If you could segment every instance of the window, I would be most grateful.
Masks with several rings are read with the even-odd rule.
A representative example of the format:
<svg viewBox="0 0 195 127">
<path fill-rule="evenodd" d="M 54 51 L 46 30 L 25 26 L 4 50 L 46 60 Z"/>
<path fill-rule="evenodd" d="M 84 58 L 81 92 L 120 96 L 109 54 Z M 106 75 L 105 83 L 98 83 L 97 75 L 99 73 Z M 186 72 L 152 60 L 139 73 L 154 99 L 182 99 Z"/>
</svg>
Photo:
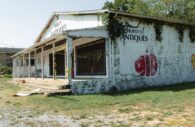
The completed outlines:
<svg viewBox="0 0 195 127">
<path fill-rule="evenodd" d="M 106 75 L 106 62 L 105 47 L 105 43 L 104 39 L 102 39 L 88 44 L 87 44 L 76 47 L 76 58 L 77 62 L 76 63 L 77 69 L 76 71 L 78 76 L 87 75 Z"/>
<path fill-rule="evenodd" d="M 34 66 L 35 64 L 35 60 L 33 59 L 31 59 L 31 66 Z"/>
</svg>

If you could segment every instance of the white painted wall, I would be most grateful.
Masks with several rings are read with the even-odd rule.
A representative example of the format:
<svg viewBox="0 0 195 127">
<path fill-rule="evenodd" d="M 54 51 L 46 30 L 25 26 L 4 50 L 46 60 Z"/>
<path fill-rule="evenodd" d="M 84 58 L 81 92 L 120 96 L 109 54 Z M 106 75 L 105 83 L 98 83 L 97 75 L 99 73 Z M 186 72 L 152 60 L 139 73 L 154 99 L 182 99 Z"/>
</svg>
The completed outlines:
<svg viewBox="0 0 195 127">
<path fill-rule="evenodd" d="M 180 42 L 178 33 L 175 28 L 170 26 L 164 25 L 163 27 L 162 38 L 163 38 L 161 42 L 156 40 L 156 35 L 155 30 L 152 24 L 150 25 L 144 24 L 140 24 L 140 26 L 136 29 L 140 29 L 144 28 L 144 35 L 148 37 L 148 41 L 142 41 L 138 42 L 134 40 L 125 40 L 121 38 L 118 38 L 117 42 L 114 47 L 114 60 L 115 66 L 113 67 L 114 73 L 114 81 L 116 86 L 118 85 L 123 87 L 124 89 L 129 88 L 146 87 L 148 86 L 172 84 L 184 82 L 188 82 L 195 81 L 195 70 L 193 70 L 192 65 L 191 58 L 192 54 L 195 54 L 195 43 L 191 43 L 189 37 L 189 31 L 186 29 L 184 32 L 183 42 Z M 136 71 L 135 66 L 135 62 L 140 56 L 145 55 L 150 53 L 155 55 L 157 60 L 158 67 L 155 76 L 142 76 Z M 139 23 L 135 21 L 131 21 L 127 19 L 122 20 L 128 21 L 131 25 L 135 26 Z M 127 34 L 132 34 L 131 32 Z"/>
<path fill-rule="evenodd" d="M 52 36 L 54 32 L 55 34 L 56 30 L 58 34 L 62 33 L 62 31 L 77 29 L 88 28 L 96 27 L 104 25 L 103 24 L 101 18 L 101 16 L 95 15 L 58 15 L 60 16 L 55 16 L 55 17 L 49 27 L 45 32 L 43 35 L 41 40 L 43 40 L 47 38 Z"/>
</svg>

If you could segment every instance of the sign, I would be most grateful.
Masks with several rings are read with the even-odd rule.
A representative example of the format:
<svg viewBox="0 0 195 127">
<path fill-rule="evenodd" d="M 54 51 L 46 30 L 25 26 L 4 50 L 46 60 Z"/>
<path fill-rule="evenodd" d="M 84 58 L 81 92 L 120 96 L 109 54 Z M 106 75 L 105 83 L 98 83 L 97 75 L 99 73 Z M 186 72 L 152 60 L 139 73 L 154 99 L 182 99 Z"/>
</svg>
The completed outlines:
<svg viewBox="0 0 195 127">
<path fill-rule="evenodd" d="M 146 77 L 150 76 L 154 76 L 156 74 L 158 66 L 157 59 L 155 55 L 153 54 L 147 54 L 149 53 L 142 55 L 135 61 L 135 70 L 142 76 L 148 76 Z"/>
<path fill-rule="evenodd" d="M 122 39 L 127 40 L 133 40 L 137 42 L 148 42 L 148 36 L 145 35 L 145 28 L 143 27 L 137 27 L 139 26 L 135 27 L 131 26 L 132 25 L 128 25 L 126 26 L 125 27 L 125 33 L 126 34 L 122 35 Z"/>
<path fill-rule="evenodd" d="M 62 21 L 58 21 L 60 22 L 56 22 L 54 25 L 54 28 L 51 32 L 51 36 L 62 34 L 67 28 L 66 24 L 63 24 Z"/>
</svg>

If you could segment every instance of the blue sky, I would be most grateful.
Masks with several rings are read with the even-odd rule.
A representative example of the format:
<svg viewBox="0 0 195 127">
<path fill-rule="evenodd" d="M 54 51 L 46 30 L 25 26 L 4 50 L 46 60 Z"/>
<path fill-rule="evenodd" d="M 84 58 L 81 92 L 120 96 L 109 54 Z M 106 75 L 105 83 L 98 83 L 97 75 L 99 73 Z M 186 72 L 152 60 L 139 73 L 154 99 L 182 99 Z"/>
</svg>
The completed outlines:
<svg viewBox="0 0 195 127">
<path fill-rule="evenodd" d="M 20 47 L 25 48 L 32 45 L 46 23 L 53 12 L 64 11 L 71 11 L 88 10 L 101 9 L 104 4 L 107 0 L 0 0 L 0 47 Z M 111 1 L 113 0 L 109 0 L 107 1 Z"/>
</svg>

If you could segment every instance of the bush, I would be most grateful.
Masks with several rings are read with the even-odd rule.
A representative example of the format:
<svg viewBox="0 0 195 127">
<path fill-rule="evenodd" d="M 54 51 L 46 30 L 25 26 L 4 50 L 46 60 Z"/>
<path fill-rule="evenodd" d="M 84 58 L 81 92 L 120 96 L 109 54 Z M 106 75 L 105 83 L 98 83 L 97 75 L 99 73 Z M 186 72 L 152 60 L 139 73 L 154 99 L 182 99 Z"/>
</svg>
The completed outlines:
<svg viewBox="0 0 195 127">
<path fill-rule="evenodd" d="M 7 74 L 3 75 L 3 78 L 12 78 L 12 75 L 10 74 Z"/>
<path fill-rule="evenodd" d="M 11 75 L 12 73 L 12 68 L 7 66 L 0 66 L 0 74 L 7 74 Z"/>
</svg>

